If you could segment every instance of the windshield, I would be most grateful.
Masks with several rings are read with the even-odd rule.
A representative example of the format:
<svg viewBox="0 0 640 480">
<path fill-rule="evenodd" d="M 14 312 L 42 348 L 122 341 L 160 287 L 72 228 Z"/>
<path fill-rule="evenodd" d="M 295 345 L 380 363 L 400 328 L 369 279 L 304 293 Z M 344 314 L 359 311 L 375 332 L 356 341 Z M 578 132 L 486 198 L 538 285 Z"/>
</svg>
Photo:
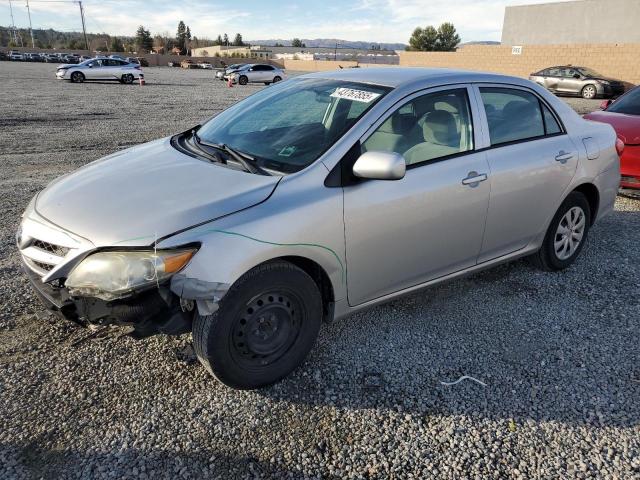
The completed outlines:
<svg viewBox="0 0 640 480">
<path fill-rule="evenodd" d="M 594 70 L 591 69 L 586 67 L 580 67 L 576 69 L 585 76 L 590 77 L 594 77 L 603 78 L 603 75 L 602 75 Z"/>
<path fill-rule="evenodd" d="M 626 114 L 633 115 L 640 115 L 640 88 L 635 88 L 635 89 L 626 94 L 618 99 L 608 107 L 606 111 L 610 112 Z"/>
<path fill-rule="evenodd" d="M 351 128 L 366 112 L 391 89 L 385 87 L 327 79 L 305 78 L 285 82 L 266 88 L 229 108 L 203 125 L 198 131 L 199 137 L 206 142 L 226 145 L 253 157 L 259 166 L 287 173 L 295 172 L 311 164 Z"/>
</svg>

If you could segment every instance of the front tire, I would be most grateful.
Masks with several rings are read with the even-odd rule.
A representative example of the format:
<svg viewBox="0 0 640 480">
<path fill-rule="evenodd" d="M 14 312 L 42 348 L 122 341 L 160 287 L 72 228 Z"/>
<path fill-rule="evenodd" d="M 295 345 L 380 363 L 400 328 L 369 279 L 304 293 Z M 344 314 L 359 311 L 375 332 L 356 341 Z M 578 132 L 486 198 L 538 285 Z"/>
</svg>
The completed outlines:
<svg viewBox="0 0 640 480">
<path fill-rule="evenodd" d="M 244 275 L 235 283 L 220 302 L 218 311 L 209 316 L 195 315 L 193 327 L 193 341 L 196 355 L 205 368 L 221 382 L 232 388 L 249 389 L 264 387 L 280 380 L 301 364 L 315 343 L 322 321 L 322 302 L 320 293 L 314 281 L 306 272 L 288 262 L 278 261 L 264 264 L 255 268 Z"/>
<path fill-rule="evenodd" d="M 595 85 L 589 84 L 585 86 L 584 86 L 581 92 L 581 96 L 585 99 L 595 99 L 597 95 L 597 89 Z"/>
<path fill-rule="evenodd" d="M 248 77 L 244 76 L 240 76 L 238 82 L 241 85 L 246 85 L 248 82 Z"/>
<path fill-rule="evenodd" d="M 580 253 L 586 241 L 591 223 L 591 211 L 586 197 L 581 192 L 572 192 L 564 201 L 553 218 L 545 236 L 543 243 L 539 251 L 530 258 L 536 266 L 546 271 L 558 271 L 566 268 L 574 262 Z"/>
<path fill-rule="evenodd" d="M 134 81 L 134 76 L 131 74 L 124 74 L 122 77 L 122 83 L 127 84 L 132 84 Z"/>
<path fill-rule="evenodd" d="M 279 76 L 275 76 L 273 79 L 273 83 L 276 83 L 282 80 L 283 79 Z"/>
<path fill-rule="evenodd" d="M 76 71 L 71 74 L 71 82 L 76 83 L 80 83 L 84 82 L 85 78 L 84 74 L 83 74 L 80 72 Z"/>
</svg>

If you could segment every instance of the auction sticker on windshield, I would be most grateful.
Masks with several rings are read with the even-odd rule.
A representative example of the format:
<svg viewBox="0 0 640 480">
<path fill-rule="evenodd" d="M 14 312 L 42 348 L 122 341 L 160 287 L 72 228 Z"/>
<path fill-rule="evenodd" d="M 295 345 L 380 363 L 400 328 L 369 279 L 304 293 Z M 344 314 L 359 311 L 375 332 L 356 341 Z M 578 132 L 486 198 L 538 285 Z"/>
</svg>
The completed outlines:
<svg viewBox="0 0 640 480">
<path fill-rule="evenodd" d="M 338 87 L 330 96 L 335 98 L 346 99 L 360 102 L 369 103 L 379 97 L 382 94 L 361 90 L 342 87 Z"/>
</svg>

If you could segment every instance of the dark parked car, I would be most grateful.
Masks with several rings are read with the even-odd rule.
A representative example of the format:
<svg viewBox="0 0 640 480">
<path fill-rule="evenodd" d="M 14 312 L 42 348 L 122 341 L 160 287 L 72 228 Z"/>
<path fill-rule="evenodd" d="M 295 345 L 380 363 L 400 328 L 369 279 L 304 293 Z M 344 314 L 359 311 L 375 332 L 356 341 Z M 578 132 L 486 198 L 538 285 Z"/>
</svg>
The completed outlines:
<svg viewBox="0 0 640 480">
<path fill-rule="evenodd" d="M 626 88 L 625 83 L 619 80 L 607 77 L 589 68 L 569 65 L 567 66 L 560 66 L 550 67 L 530 75 L 529 79 L 556 94 L 581 96 L 586 99 L 616 97 L 623 94 Z"/>
</svg>

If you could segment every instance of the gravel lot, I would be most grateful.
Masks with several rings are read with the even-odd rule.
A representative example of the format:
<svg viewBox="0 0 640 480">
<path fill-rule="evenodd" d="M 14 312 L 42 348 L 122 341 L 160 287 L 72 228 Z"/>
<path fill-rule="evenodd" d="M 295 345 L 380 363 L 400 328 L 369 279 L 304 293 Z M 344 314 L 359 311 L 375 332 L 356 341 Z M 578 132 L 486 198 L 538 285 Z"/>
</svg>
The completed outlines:
<svg viewBox="0 0 640 480">
<path fill-rule="evenodd" d="M 228 88 L 210 72 L 164 68 L 146 69 L 147 87 L 100 83 L 77 85 L 55 81 L 53 65 L 0 63 L 0 243 L 0 478 L 593 478 L 640 478 L 640 285 L 639 264 L 640 201 L 619 197 L 615 213 L 596 225 L 578 263 L 563 273 L 541 273 L 522 261 L 441 286 L 324 326 L 317 346 L 304 366 L 278 385 L 258 392 L 235 392 L 215 382 L 184 350 L 191 338 L 158 337 L 141 342 L 115 335 L 88 339 L 88 332 L 45 315 L 21 272 L 13 238 L 20 216 L 30 198 L 52 179 L 115 150 L 186 129 L 261 87 L 255 86 Z M 597 107 L 599 101 L 567 100 L 582 113 Z M 466 381 L 450 387 L 440 384 L 470 374 L 487 385 Z"/>
</svg>

